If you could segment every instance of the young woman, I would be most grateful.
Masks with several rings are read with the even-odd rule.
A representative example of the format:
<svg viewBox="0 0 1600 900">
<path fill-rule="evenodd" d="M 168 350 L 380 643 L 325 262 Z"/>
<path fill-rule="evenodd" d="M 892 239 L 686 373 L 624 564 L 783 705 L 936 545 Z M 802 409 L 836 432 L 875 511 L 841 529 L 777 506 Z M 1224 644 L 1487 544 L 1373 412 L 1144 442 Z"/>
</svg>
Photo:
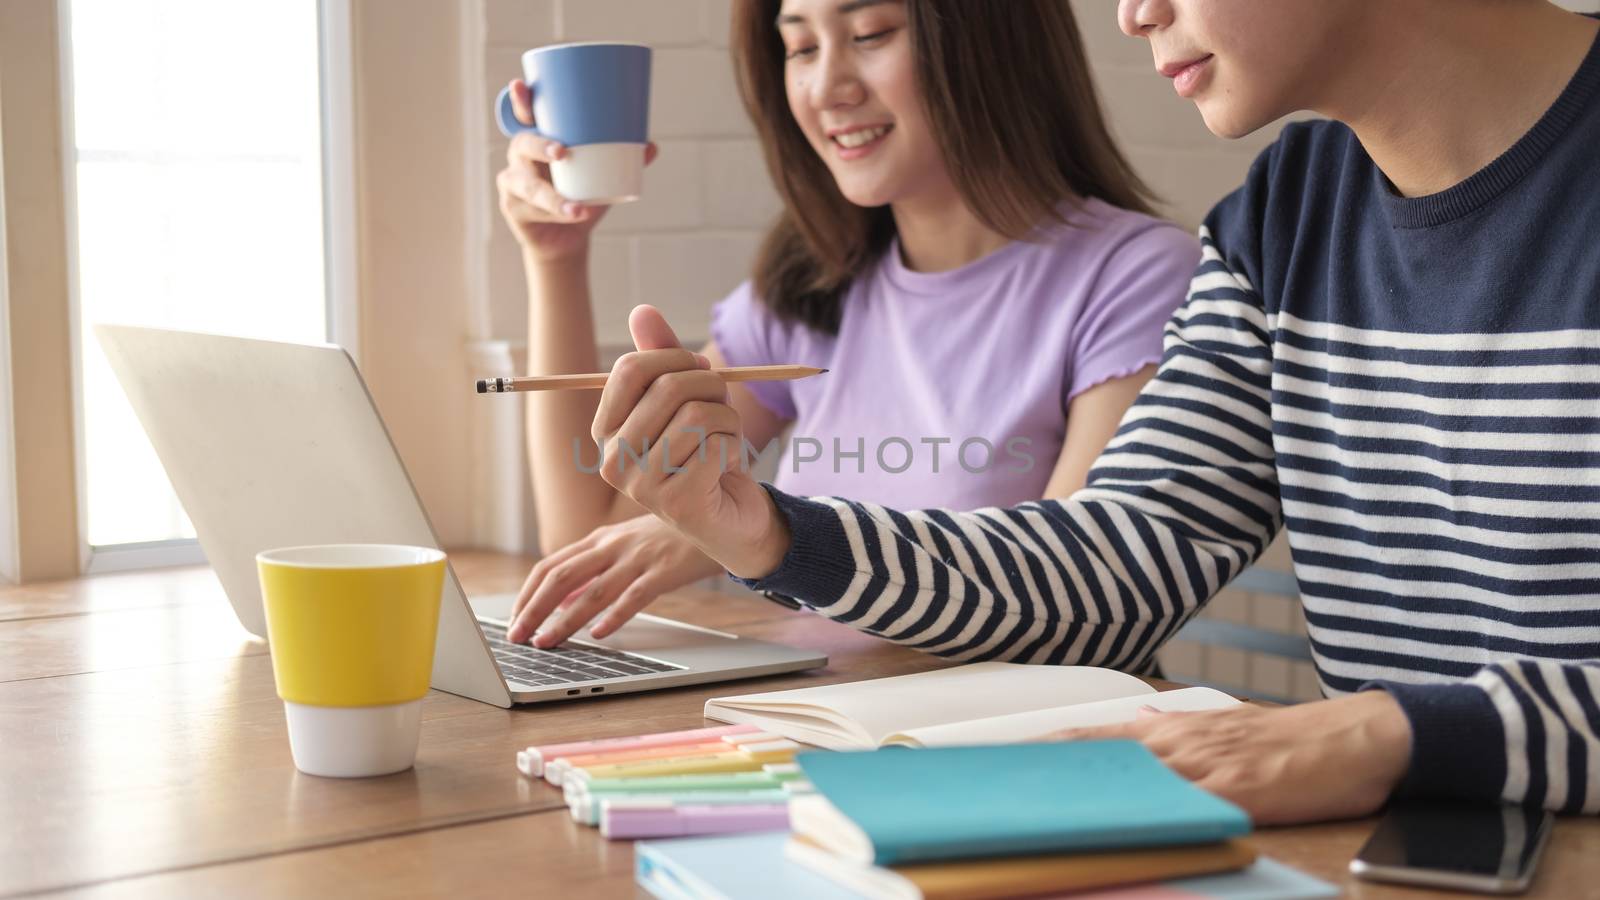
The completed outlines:
<svg viewBox="0 0 1600 900">
<path fill-rule="evenodd" d="M 754 263 L 754 277 L 715 308 L 705 355 L 715 365 L 805 363 L 833 371 L 805 381 L 732 386 L 730 400 L 752 445 L 760 449 L 792 425 L 777 483 L 798 493 L 847 493 L 886 503 L 969 508 L 1066 495 L 1076 489 L 1160 356 L 1160 329 L 1178 304 L 1199 251 L 1193 237 L 1147 214 L 1144 189 L 1106 133 L 1067 0 L 852 2 L 833 0 L 746 0 L 734 11 L 733 44 L 740 84 L 785 208 Z M 590 633 L 604 637 L 660 593 L 721 571 L 692 544 L 592 475 L 595 395 L 575 392 L 531 395 L 528 431 L 544 559 L 534 568 L 517 601 L 510 639 L 554 645 L 597 616 Z M 597 369 L 587 278 L 589 234 L 604 211 L 570 204 L 555 194 L 545 167 L 565 150 L 526 133 L 514 139 L 499 185 L 504 216 L 522 244 L 530 289 L 530 371 L 551 373 Z M 639 336 L 646 347 L 676 345 L 658 321 Z M 527 90 L 514 82 L 514 99 L 527 117 Z"/>
<path fill-rule="evenodd" d="M 900 513 L 853 501 L 806 501 L 717 466 L 718 449 L 737 437 L 741 422 L 684 350 L 636 353 L 603 395 L 594 428 L 601 439 L 638 441 L 690 425 L 706 429 L 711 461 L 688 458 L 682 470 L 607 466 L 606 479 L 679 528 L 731 572 L 877 634 L 954 656 L 1136 667 L 1287 526 L 1320 678 L 1330 699 L 1283 708 L 1158 715 L 1086 735 L 1138 737 L 1179 772 L 1247 809 L 1260 824 L 1366 815 L 1397 791 L 1600 812 L 1600 272 L 1593 234 L 1600 219 L 1600 27 L 1543 0 L 1365 0 L 1245 4 L 1215 0 L 1121 0 L 1123 30 L 1149 40 L 1157 67 L 1221 135 L 1243 135 L 1295 109 L 1315 109 L 1334 121 L 1291 125 L 1202 228 L 1204 259 L 1168 332 L 1165 356 L 1082 489 L 1067 499 L 971 513 Z"/>
</svg>

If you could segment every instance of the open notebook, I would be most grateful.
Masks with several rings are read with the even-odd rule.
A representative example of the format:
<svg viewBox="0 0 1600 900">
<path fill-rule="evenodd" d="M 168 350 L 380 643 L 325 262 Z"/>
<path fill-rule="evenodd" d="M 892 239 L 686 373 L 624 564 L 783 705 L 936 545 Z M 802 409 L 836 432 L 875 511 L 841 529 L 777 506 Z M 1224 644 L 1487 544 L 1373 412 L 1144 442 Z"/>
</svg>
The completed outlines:
<svg viewBox="0 0 1600 900">
<path fill-rule="evenodd" d="M 749 723 L 785 737 L 831 749 L 868 749 L 879 746 L 951 746 L 1026 741 L 1060 729 L 1131 721 L 1145 704 L 1166 711 L 1217 709 L 1239 703 L 1221 691 L 1200 687 L 1160 692 L 1134 676 L 1098 667 L 1029 665 L 985 662 L 904 676 L 707 700 L 704 717 L 730 723 Z"/>
</svg>

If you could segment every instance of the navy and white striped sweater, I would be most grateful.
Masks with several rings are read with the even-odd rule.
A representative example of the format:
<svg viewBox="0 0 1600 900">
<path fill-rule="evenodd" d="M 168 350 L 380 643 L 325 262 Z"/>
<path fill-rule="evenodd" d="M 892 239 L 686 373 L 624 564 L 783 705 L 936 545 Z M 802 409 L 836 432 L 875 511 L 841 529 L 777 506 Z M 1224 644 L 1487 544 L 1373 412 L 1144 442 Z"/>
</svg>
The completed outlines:
<svg viewBox="0 0 1600 900">
<path fill-rule="evenodd" d="M 824 615 L 895 641 L 950 657 L 1137 668 L 1286 526 L 1320 679 L 1329 696 L 1379 685 L 1400 700 L 1416 735 L 1406 792 L 1507 799 L 1571 811 L 1600 809 L 1600 284 L 1600 49 L 1598 43 L 1555 105 L 1519 143 L 1481 172 L 1443 193 L 1413 200 L 1397 197 L 1347 127 L 1334 123 L 1294 124 L 1255 164 L 1244 187 L 1216 206 L 1201 231 L 1205 253 L 1186 302 L 1167 327 L 1164 361 L 1080 491 L 1068 499 L 971 512 L 899 512 L 838 499 L 804 500 L 772 491 L 795 540 L 780 569 L 754 586 L 795 596 Z"/>
</svg>

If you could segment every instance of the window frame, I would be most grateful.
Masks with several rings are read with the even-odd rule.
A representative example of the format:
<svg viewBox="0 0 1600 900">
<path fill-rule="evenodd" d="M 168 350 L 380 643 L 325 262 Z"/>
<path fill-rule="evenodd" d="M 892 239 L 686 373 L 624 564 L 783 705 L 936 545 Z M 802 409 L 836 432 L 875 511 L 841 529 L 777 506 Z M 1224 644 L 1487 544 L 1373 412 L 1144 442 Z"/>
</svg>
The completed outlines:
<svg viewBox="0 0 1600 900">
<path fill-rule="evenodd" d="M 17 500 L 15 492 L 17 471 L 13 401 L 9 278 L 6 270 L 8 255 L 3 156 L 3 146 L 0 146 L 0 581 L 14 582 L 20 580 L 20 549 L 16 537 L 20 532 Z"/>
<path fill-rule="evenodd" d="M 12 582 L 68 577 L 79 573 L 73 539 L 77 532 L 71 406 L 70 325 L 67 318 L 66 247 L 60 164 L 58 24 L 56 0 L 8 0 L 0 5 L 0 217 L 6 220 L 7 230 L 0 263 L 0 303 L 4 303 L 4 389 L 10 401 L 0 439 L 4 439 L 0 519 L 0 562 L 11 568 L 0 573 Z"/>
<path fill-rule="evenodd" d="M 357 207 L 355 168 L 354 90 L 351 0 L 317 0 L 319 121 L 321 128 L 321 163 L 325 312 L 324 340 L 342 345 L 359 362 L 360 347 L 358 304 Z M 88 505 L 81 355 L 80 298 L 78 274 L 76 171 L 72 69 L 71 0 L 54 0 L 57 23 L 63 191 L 67 229 L 68 289 L 66 301 L 69 319 L 76 511 L 79 572 L 90 575 L 141 569 L 204 564 L 207 560 L 197 539 L 178 539 L 95 546 L 88 542 Z"/>
</svg>

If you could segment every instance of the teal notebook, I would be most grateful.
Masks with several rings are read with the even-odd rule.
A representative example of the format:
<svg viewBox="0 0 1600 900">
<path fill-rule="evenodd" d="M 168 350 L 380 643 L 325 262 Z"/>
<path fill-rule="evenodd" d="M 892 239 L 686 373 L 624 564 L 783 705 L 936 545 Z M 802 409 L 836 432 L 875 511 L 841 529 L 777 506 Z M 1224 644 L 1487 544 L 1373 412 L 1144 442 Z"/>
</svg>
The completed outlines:
<svg viewBox="0 0 1600 900">
<path fill-rule="evenodd" d="M 796 760 L 818 793 L 791 801 L 792 828 L 840 856 L 879 865 L 963 858 L 1083 850 L 1116 849 L 1211 842 L 1249 833 L 1252 823 L 1241 809 L 1198 788 L 1172 772 L 1138 741 L 1114 740 L 851 752 L 803 753 Z"/>
</svg>

